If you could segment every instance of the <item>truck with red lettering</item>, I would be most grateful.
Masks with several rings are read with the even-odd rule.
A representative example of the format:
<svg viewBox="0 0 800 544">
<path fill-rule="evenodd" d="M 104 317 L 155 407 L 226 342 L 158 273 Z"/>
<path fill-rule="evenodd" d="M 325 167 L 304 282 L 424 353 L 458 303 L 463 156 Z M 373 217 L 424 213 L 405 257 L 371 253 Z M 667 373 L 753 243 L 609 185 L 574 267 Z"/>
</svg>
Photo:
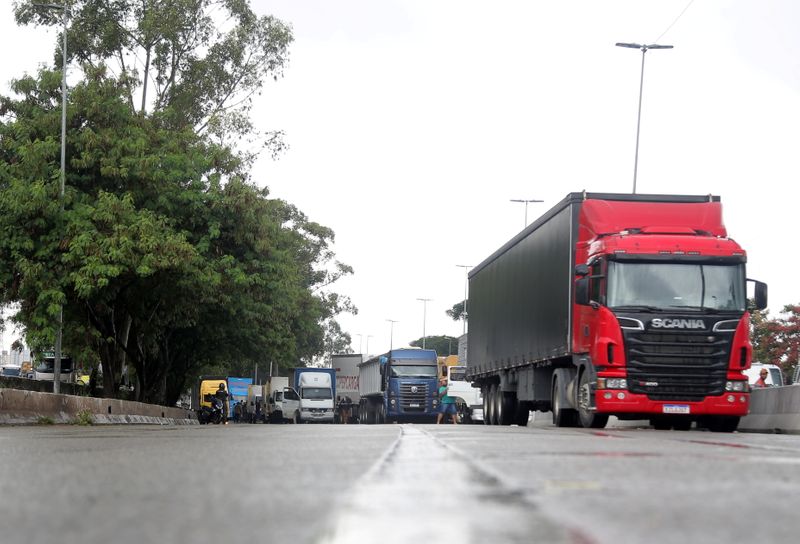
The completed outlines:
<svg viewBox="0 0 800 544">
<path fill-rule="evenodd" d="M 719 196 L 611 194 L 573 192 L 469 272 L 468 377 L 480 387 L 484 404 L 484 420 L 489 425 L 526 424 L 530 410 L 552 411 L 554 425 L 603 428 L 611 414 L 621 419 L 648 419 L 656 429 L 689 429 L 694 422 L 715 431 L 732 432 L 749 407 L 749 388 L 745 371 L 751 364 L 747 283 L 753 282 L 753 305 L 760 310 L 767 306 L 767 285 L 746 277 L 746 252 L 727 235 Z"/>
</svg>

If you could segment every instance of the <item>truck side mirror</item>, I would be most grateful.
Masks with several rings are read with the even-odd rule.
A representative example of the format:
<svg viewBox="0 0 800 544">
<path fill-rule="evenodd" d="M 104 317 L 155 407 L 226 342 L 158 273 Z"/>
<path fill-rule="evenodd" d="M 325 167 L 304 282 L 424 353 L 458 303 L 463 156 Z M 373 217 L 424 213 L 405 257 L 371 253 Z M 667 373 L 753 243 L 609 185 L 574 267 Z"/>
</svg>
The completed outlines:
<svg viewBox="0 0 800 544">
<path fill-rule="evenodd" d="M 754 298 L 755 308 L 759 310 L 763 310 L 767 308 L 768 302 L 768 288 L 767 284 L 756 280 L 747 280 L 754 282 Z"/>
<path fill-rule="evenodd" d="M 575 266 L 575 273 L 577 276 L 584 277 L 589 275 L 590 271 L 589 266 L 585 264 L 580 264 Z"/>
<path fill-rule="evenodd" d="M 575 303 L 579 305 L 590 305 L 589 288 L 589 277 L 582 277 L 575 281 Z"/>
</svg>

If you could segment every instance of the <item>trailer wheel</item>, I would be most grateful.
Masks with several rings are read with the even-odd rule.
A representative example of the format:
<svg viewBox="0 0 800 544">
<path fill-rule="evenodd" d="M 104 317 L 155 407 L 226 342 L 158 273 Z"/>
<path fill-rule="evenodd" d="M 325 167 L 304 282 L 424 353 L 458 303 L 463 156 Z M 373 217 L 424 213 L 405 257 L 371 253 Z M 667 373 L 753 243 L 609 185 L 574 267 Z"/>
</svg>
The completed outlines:
<svg viewBox="0 0 800 544">
<path fill-rule="evenodd" d="M 552 400 L 553 424 L 557 427 L 572 427 L 576 426 L 577 415 L 574 410 L 568 409 L 563 407 L 563 399 L 559 392 L 558 380 L 556 378 L 553 383 Z"/>
<path fill-rule="evenodd" d="M 530 414 L 530 411 L 526 403 L 518 400 L 515 404 L 515 410 L 513 419 L 513 423 L 517 425 L 522 427 L 527 426 Z"/>
<path fill-rule="evenodd" d="M 579 386 L 577 394 L 578 417 L 581 425 L 585 428 L 604 428 L 608 421 L 609 416 L 606 414 L 598 414 L 590 409 L 591 403 L 591 388 L 588 377 L 589 373 L 585 370 L 580 374 Z"/>
<path fill-rule="evenodd" d="M 495 404 L 495 419 L 497 425 L 509 425 L 513 422 L 514 408 L 514 396 L 510 393 L 503 392 L 500 385 L 496 385 L 494 400 Z"/>
<path fill-rule="evenodd" d="M 490 425 L 498 425 L 497 414 L 497 404 L 496 397 L 498 390 L 498 386 L 495 384 L 491 384 L 488 389 L 488 419 Z"/>
<path fill-rule="evenodd" d="M 485 385 L 481 387 L 481 393 L 483 401 L 483 421 L 484 425 L 491 425 L 492 404 L 490 396 L 491 392 L 491 387 Z"/>
</svg>

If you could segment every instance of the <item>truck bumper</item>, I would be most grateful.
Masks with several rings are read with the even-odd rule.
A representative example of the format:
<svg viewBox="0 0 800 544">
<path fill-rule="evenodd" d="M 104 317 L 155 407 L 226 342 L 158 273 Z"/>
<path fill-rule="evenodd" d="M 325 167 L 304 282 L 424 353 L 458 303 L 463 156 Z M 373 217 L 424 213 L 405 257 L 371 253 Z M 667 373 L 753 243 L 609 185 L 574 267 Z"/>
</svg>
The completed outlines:
<svg viewBox="0 0 800 544">
<path fill-rule="evenodd" d="M 614 415 L 619 414 L 659 415 L 663 414 L 676 415 L 697 415 L 742 416 L 748 415 L 750 393 L 735 392 L 726 393 L 720 396 L 710 396 L 699 402 L 673 401 L 658 401 L 649 399 L 646 395 L 634 394 L 624 390 L 607 390 L 596 391 L 595 398 L 597 413 Z"/>
<path fill-rule="evenodd" d="M 334 413 L 332 412 L 301 411 L 301 417 L 303 421 L 312 422 L 333 423 L 334 419 Z"/>
</svg>

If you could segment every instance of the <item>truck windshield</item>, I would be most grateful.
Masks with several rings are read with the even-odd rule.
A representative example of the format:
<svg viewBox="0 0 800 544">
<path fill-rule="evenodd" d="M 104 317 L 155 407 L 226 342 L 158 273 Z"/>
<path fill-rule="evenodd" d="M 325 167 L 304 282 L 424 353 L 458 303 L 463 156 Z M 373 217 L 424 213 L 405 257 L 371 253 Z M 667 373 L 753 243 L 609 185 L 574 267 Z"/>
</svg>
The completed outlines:
<svg viewBox="0 0 800 544">
<path fill-rule="evenodd" d="M 466 368 L 457 368 L 451 367 L 449 371 L 449 375 L 450 381 L 466 381 Z"/>
<path fill-rule="evenodd" d="M 401 365 L 393 364 L 391 368 L 391 377 L 405 378 L 416 377 L 421 377 L 425 378 L 437 376 L 437 365 Z"/>
<path fill-rule="evenodd" d="M 307 387 L 303 388 L 301 393 L 303 399 L 321 400 L 332 399 L 332 393 L 330 388 L 323 388 Z"/>
<path fill-rule="evenodd" d="M 608 268 L 607 297 L 607 307 L 615 309 L 652 309 L 664 310 L 679 309 L 725 311 L 744 311 L 746 304 L 744 269 L 742 265 L 717 265 L 693 263 L 649 263 L 617 262 L 611 261 Z"/>
</svg>

